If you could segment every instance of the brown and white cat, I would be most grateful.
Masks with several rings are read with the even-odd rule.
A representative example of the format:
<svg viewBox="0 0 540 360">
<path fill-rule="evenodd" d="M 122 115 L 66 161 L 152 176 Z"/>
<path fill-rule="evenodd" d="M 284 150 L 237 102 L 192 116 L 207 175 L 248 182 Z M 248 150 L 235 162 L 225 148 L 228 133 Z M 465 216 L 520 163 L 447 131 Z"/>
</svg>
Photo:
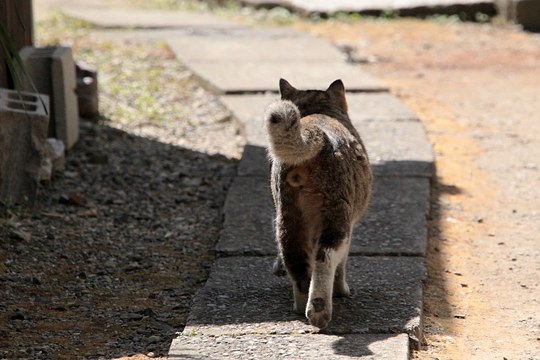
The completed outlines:
<svg viewBox="0 0 540 360">
<path fill-rule="evenodd" d="M 311 324 L 320 328 L 326 327 L 332 316 L 332 295 L 349 297 L 350 293 L 346 278 L 346 264 L 351 238 L 352 227 L 365 211 L 369 201 L 372 183 L 372 174 L 366 150 L 358 133 L 349 119 L 344 85 L 341 80 L 334 81 L 326 91 L 312 90 L 299 91 L 285 80 L 280 78 L 281 99 L 270 105 L 265 113 L 265 124 L 268 135 L 268 152 L 271 163 L 271 187 L 275 209 L 275 229 L 279 252 L 275 272 L 282 262 L 292 281 L 294 298 L 294 310 L 305 314 Z"/>
</svg>

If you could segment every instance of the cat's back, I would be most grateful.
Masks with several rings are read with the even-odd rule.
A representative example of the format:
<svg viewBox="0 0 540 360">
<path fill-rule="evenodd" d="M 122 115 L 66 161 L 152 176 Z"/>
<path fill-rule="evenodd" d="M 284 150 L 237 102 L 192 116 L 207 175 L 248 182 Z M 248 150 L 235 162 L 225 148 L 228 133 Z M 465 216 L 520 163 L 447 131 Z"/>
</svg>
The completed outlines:
<svg viewBox="0 0 540 360">
<path fill-rule="evenodd" d="M 331 207 L 334 200 L 348 199 L 359 214 L 364 210 L 370 195 L 372 176 L 367 154 L 361 140 L 344 125 L 342 121 L 324 114 L 311 114 L 300 119 L 301 127 L 305 129 L 317 127 L 324 133 L 325 143 L 320 152 L 313 158 L 300 164 L 292 165 L 281 165 L 274 168 L 274 181 L 280 182 L 282 187 L 286 188 L 302 197 L 324 199 L 324 203 Z"/>
</svg>

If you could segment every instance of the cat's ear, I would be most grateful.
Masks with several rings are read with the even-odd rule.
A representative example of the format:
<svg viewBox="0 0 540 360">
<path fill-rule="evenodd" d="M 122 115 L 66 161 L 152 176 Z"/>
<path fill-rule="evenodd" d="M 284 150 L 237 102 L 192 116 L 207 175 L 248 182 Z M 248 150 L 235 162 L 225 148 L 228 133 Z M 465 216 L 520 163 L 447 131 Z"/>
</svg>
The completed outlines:
<svg viewBox="0 0 540 360">
<path fill-rule="evenodd" d="M 345 95 L 345 88 L 343 82 L 339 79 L 333 82 L 328 88 L 326 92 L 331 94 L 336 100 L 342 109 L 346 112 L 347 112 L 348 108 Z"/>
<path fill-rule="evenodd" d="M 281 78 L 279 82 L 280 93 L 281 95 L 281 99 L 290 100 L 295 93 L 296 93 L 297 89 L 292 86 L 289 82 L 282 78 Z"/>
</svg>

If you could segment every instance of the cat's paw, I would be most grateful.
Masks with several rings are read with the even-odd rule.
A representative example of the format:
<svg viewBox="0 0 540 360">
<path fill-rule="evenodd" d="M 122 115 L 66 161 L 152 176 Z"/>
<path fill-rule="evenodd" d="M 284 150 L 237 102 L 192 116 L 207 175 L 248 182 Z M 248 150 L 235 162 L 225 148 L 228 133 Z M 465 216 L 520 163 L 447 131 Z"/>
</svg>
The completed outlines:
<svg viewBox="0 0 540 360">
<path fill-rule="evenodd" d="M 307 296 L 296 296 L 295 299 L 293 307 L 293 309 L 296 313 L 301 314 L 305 314 L 306 310 L 307 302 Z"/>
<path fill-rule="evenodd" d="M 326 327 L 330 321 L 332 316 L 332 305 L 331 301 L 326 300 L 322 298 L 316 298 L 309 301 L 306 311 L 306 315 L 311 325 L 322 329 Z"/>
<path fill-rule="evenodd" d="M 273 264 L 272 271 L 273 274 L 277 276 L 283 276 L 287 275 L 287 273 L 284 267 L 280 257 L 278 255 L 275 260 Z"/>
<path fill-rule="evenodd" d="M 333 294 L 334 296 L 339 297 L 349 297 L 351 294 L 350 288 L 346 282 L 342 282 L 344 283 L 337 283 L 334 285 Z"/>
</svg>

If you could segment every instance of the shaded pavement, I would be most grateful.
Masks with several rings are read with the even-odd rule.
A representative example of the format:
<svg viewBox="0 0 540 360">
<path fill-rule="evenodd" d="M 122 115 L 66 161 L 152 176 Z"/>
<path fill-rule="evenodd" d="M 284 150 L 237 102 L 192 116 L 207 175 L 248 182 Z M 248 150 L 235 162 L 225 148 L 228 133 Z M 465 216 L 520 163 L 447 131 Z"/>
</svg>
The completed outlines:
<svg viewBox="0 0 540 360">
<path fill-rule="evenodd" d="M 195 296 L 186 327 L 170 347 L 169 358 L 197 358 L 220 357 L 248 358 L 309 357 L 341 358 L 408 359 L 410 347 L 416 347 L 422 336 L 422 282 L 426 276 L 424 257 L 427 244 L 426 221 L 431 177 L 433 173 L 433 154 L 417 116 L 389 93 L 386 85 L 363 71 L 360 67 L 346 62 L 344 54 L 322 39 L 285 29 L 264 29 L 247 27 L 205 14 L 193 14 L 111 9 L 96 11 L 86 8 L 65 8 L 64 13 L 86 20 L 98 27 L 97 35 L 114 39 L 164 40 L 176 56 L 209 88 L 216 92 L 244 129 L 247 143 L 234 180 L 226 200 L 223 227 L 217 249 L 220 256 L 214 264 L 207 282 Z M 349 298 L 336 300 L 334 319 L 323 335 L 292 311 L 292 298 L 288 279 L 275 277 L 270 272 L 275 250 L 271 229 L 272 211 L 267 179 L 268 166 L 264 150 L 265 140 L 261 118 L 266 106 L 277 97 L 277 82 L 282 76 L 299 88 L 326 88 L 334 79 L 341 78 L 347 87 L 351 119 L 365 141 L 375 172 L 375 190 L 371 206 L 363 220 L 355 228 L 348 275 L 354 294 Z M 134 27 L 133 19 L 137 19 L 137 30 L 122 31 Z"/>
</svg>

